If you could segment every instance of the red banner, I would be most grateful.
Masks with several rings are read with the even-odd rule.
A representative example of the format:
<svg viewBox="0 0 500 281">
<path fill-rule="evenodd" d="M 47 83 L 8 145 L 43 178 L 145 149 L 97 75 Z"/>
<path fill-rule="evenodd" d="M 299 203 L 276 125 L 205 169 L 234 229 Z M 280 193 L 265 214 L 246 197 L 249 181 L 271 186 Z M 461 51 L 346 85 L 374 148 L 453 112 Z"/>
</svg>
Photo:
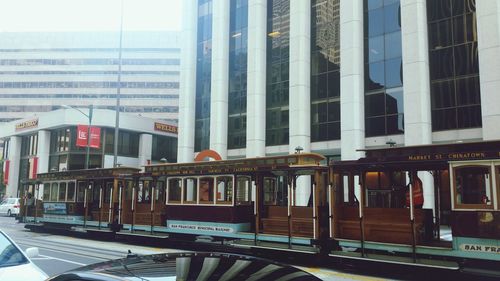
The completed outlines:
<svg viewBox="0 0 500 281">
<path fill-rule="evenodd" d="M 81 147 L 86 147 L 88 141 L 87 137 L 88 131 L 88 126 L 86 125 L 78 125 L 77 129 L 77 133 L 76 146 Z M 90 130 L 91 139 L 90 140 L 90 147 L 93 148 L 100 148 L 100 137 L 101 129 L 98 127 L 91 127 Z"/>
<path fill-rule="evenodd" d="M 29 179 L 36 179 L 37 177 L 38 158 L 39 157 L 34 157 L 29 159 Z"/>
<path fill-rule="evenodd" d="M 5 160 L 4 165 L 4 184 L 6 185 L 8 184 L 9 176 L 10 164 L 10 160 Z"/>
</svg>

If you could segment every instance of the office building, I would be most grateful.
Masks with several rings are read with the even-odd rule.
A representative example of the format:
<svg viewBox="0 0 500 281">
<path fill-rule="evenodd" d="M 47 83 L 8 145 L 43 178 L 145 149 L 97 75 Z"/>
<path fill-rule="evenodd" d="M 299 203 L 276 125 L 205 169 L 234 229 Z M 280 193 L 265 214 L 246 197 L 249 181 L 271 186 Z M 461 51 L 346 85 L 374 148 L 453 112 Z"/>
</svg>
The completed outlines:
<svg viewBox="0 0 500 281">
<path fill-rule="evenodd" d="M 3 163 L 3 182 L 6 186 L 6 195 L 12 197 L 18 196 L 26 191 L 33 193 L 34 186 L 29 183 L 36 179 L 37 173 L 84 169 L 87 153 L 85 140 L 79 141 L 82 133 L 86 135 L 86 129 L 80 125 L 88 125 L 89 108 L 68 108 L 45 113 L 6 123 L 0 125 L 0 140 L 4 141 L 3 158 L 0 162 Z M 151 163 L 170 162 L 177 162 L 177 128 L 176 124 L 122 112 L 120 116 L 120 127 L 117 151 L 117 165 L 138 168 Z M 114 159 L 115 111 L 102 109 L 95 109 L 92 115 L 92 128 L 99 128 L 100 132 L 93 132 L 90 144 L 88 168 L 110 168 L 114 166 Z"/>
<path fill-rule="evenodd" d="M 0 123 L 7 122 L 58 109 L 63 105 L 87 107 L 91 103 L 95 108 L 115 110 L 118 88 L 118 75 L 120 67 L 120 32 L 114 32 L 0 32 Z M 178 97 L 180 58 L 179 35 L 175 32 L 164 32 L 128 31 L 123 33 L 120 86 L 120 104 L 124 112 L 176 123 L 178 116 Z"/>
<path fill-rule="evenodd" d="M 185 0 L 180 82 L 178 158 L 180 162 L 191 161 L 198 152 L 208 149 L 217 151 L 223 159 L 292 153 L 298 148 L 323 154 L 332 159 L 355 159 L 363 155 L 362 149 L 392 145 L 401 146 L 500 139 L 500 96 L 497 91 L 500 87 L 500 2 L 491 0 L 351 0 L 306 0 L 302 1 L 278 0 Z M 432 188 L 424 188 L 426 202 L 431 202 L 434 195 Z"/>
</svg>

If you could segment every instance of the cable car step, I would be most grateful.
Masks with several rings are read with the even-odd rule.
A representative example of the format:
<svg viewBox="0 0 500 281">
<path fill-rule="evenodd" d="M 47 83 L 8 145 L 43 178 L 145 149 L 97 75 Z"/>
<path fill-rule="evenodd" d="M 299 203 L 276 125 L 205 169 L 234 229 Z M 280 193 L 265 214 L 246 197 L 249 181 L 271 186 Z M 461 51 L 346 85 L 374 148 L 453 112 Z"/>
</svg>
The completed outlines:
<svg viewBox="0 0 500 281">
<path fill-rule="evenodd" d="M 433 259 L 417 258 L 415 263 L 412 257 L 393 256 L 380 254 L 372 254 L 374 253 L 366 254 L 363 258 L 360 252 L 355 252 L 333 251 L 330 255 L 331 257 L 335 257 L 351 259 L 364 260 L 368 261 L 388 263 L 405 265 L 425 267 L 444 269 L 455 270 L 459 269 L 458 263 L 452 261 L 438 260 Z"/>
</svg>

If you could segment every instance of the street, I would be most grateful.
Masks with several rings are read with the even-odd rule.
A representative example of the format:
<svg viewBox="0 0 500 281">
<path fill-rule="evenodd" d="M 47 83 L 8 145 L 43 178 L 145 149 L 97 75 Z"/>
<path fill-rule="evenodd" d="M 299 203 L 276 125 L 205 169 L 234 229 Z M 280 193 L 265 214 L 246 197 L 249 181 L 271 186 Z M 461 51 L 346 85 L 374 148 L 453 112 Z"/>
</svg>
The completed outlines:
<svg viewBox="0 0 500 281">
<path fill-rule="evenodd" d="M 56 275 L 69 270 L 91 264 L 125 257 L 129 249 L 135 254 L 148 254 L 174 252 L 180 250 L 171 249 L 148 247 L 112 242 L 106 242 L 82 239 L 45 233 L 39 233 L 31 232 L 24 228 L 24 224 L 19 222 L 12 217 L 0 217 L 0 229 L 5 232 L 24 250 L 30 247 L 39 247 L 39 257 L 32 258 L 33 262 L 50 276 Z M 362 280 L 366 281 L 385 280 L 380 278 L 355 274 L 351 273 L 328 269 L 308 267 L 299 267 L 302 269 L 324 280 Z"/>
</svg>

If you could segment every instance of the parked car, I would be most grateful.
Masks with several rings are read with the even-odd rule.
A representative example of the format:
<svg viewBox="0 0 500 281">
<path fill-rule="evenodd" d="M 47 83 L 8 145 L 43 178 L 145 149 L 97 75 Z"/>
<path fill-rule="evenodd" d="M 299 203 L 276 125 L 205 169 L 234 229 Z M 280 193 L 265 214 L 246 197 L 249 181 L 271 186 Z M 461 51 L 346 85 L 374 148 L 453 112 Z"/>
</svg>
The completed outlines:
<svg viewBox="0 0 500 281">
<path fill-rule="evenodd" d="M 0 229 L 0 280 L 5 281 L 14 281 L 23 280 L 32 281 L 45 280 L 49 277 L 29 259 L 38 255 L 38 248 L 29 248 L 24 252 Z"/>
<path fill-rule="evenodd" d="M 295 267 L 278 263 L 264 259 L 241 255 L 218 253 L 208 253 L 192 252 L 190 253 L 171 253 L 148 255 L 130 255 L 126 258 L 91 265 L 80 268 L 52 277 L 48 281 L 72 281 L 77 280 L 81 281 L 116 280 L 197 280 L 284 280 L 322 280 L 310 274 Z"/>
<path fill-rule="evenodd" d="M 0 204 L 0 215 L 8 215 L 6 216 L 18 215 L 20 211 L 20 198 L 5 198 Z"/>
</svg>

